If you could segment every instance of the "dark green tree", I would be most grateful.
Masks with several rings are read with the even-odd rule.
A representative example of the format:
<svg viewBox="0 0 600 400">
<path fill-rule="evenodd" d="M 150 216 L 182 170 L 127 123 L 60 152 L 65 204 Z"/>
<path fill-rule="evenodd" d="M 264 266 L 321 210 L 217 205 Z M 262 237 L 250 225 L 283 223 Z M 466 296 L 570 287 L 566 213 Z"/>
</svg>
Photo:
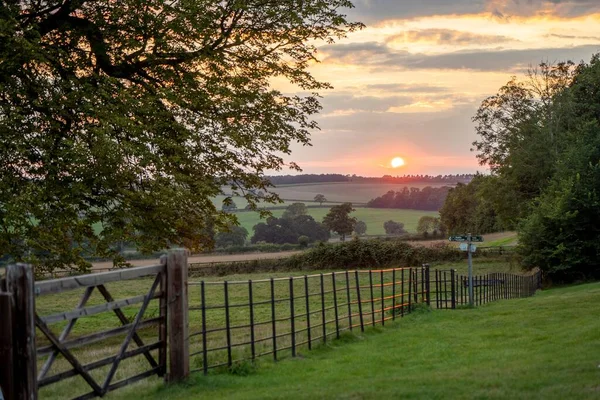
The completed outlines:
<svg viewBox="0 0 600 400">
<path fill-rule="evenodd" d="M 384 223 L 384 227 L 386 234 L 391 235 L 399 235 L 407 233 L 407 232 L 404 228 L 404 223 L 392 221 L 393 220 L 389 220 Z"/>
<path fill-rule="evenodd" d="M 326 197 L 322 194 L 318 194 L 314 197 L 314 201 L 319 203 L 321 206 L 323 202 L 327 201 Z"/>
<path fill-rule="evenodd" d="M 345 241 L 345 237 L 352 233 L 357 222 L 356 218 L 348 216 L 354 210 L 351 203 L 344 203 L 340 205 L 333 206 L 323 220 L 323 224 L 331 231 L 337 233 L 340 237 L 341 241 Z"/>
<path fill-rule="evenodd" d="M 232 212 L 237 210 L 237 206 L 236 203 L 232 200 L 225 202 L 222 205 L 222 211 L 227 212 Z"/>
<path fill-rule="evenodd" d="M 553 176 L 551 182 L 534 204 L 531 213 L 520 225 L 518 250 L 523 259 L 524 266 L 530 269 L 538 267 L 543 270 L 548 278 L 557 281 L 570 281 L 594 278 L 600 278 L 600 108 L 600 59 L 595 55 L 590 64 L 580 66 L 572 84 L 563 97 L 555 99 L 556 106 L 570 111 L 557 130 L 558 134 L 567 136 L 569 140 L 560 153 L 556 172 Z"/>
<path fill-rule="evenodd" d="M 217 233 L 215 240 L 215 245 L 218 247 L 241 246 L 245 244 L 248 233 L 247 229 L 241 226 L 231 225 L 224 231 Z"/>
<path fill-rule="evenodd" d="M 357 221 L 355 226 L 354 229 L 354 233 L 355 231 L 357 235 L 361 236 L 367 233 L 367 226 L 365 222 L 363 221 Z"/>
<path fill-rule="evenodd" d="M 309 144 L 309 132 L 318 126 L 311 116 L 319 111 L 318 92 L 331 86 L 314 78 L 307 69 L 314 60 L 318 43 L 335 41 L 362 25 L 346 21 L 342 8 L 353 6 L 349 0 L 262 1 L 214 0 L 180 1 L 149 0 L 95 1 L 86 0 L 4 1 L 0 9 L 0 242 L 0 255 L 50 268 L 76 265 L 83 269 L 89 267 L 83 255 L 116 256 L 112 245 L 122 240 L 135 244 L 141 251 L 152 251 L 176 245 L 199 251 L 208 246 L 202 221 L 214 217 L 215 225 L 223 227 L 236 218 L 216 210 L 211 200 L 229 186 L 233 195 L 243 195 L 251 204 L 259 200 L 255 193 L 265 192 L 264 201 L 275 201 L 277 196 L 266 191 L 269 184 L 263 173 L 268 170 L 279 170 L 285 165 L 281 154 L 289 154 L 291 142 Z M 287 95 L 270 87 L 273 78 L 287 79 L 309 95 L 299 96 Z"/>
<path fill-rule="evenodd" d="M 308 210 L 307 209 L 306 205 L 303 203 L 293 203 L 286 208 L 282 215 L 282 218 L 287 219 L 293 219 L 300 216 L 305 215 L 307 215 Z"/>
</svg>

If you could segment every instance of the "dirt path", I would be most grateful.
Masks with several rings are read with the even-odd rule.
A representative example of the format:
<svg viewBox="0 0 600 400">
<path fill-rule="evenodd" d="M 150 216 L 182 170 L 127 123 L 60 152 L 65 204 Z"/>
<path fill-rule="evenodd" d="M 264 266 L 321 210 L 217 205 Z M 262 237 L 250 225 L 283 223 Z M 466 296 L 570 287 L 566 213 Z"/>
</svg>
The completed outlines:
<svg viewBox="0 0 600 400">
<path fill-rule="evenodd" d="M 276 259 L 288 257 L 299 253 L 302 251 L 291 251 L 287 252 L 257 253 L 230 254 L 216 255 L 200 255 L 192 256 L 188 258 L 189 263 L 214 263 L 225 262 L 248 261 L 266 259 Z M 156 258 L 157 259 L 147 259 L 133 260 L 129 261 L 132 266 L 141 266 L 157 264 L 160 260 Z M 92 268 L 94 270 L 104 270 L 112 268 L 113 264 L 110 262 L 94 262 Z"/>
</svg>

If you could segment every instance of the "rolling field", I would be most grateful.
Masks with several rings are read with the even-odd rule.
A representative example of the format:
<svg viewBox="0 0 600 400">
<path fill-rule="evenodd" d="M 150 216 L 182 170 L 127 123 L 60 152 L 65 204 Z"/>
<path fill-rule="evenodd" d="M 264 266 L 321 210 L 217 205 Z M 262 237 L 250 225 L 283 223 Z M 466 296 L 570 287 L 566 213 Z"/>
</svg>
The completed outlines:
<svg viewBox="0 0 600 400">
<path fill-rule="evenodd" d="M 273 189 L 282 199 L 286 199 L 313 200 L 315 195 L 319 193 L 325 195 L 328 201 L 345 202 L 365 203 L 372 199 L 383 195 L 391 190 L 398 191 L 405 187 L 415 187 L 421 189 L 427 186 L 436 187 L 445 186 L 444 184 L 426 183 L 393 184 L 375 183 L 353 183 L 337 183 L 321 184 L 280 186 Z"/>
<path fill-rule="evenodd" d="M 407 231 L 411 233 L 415 233 L 419 219 L 424 215 L 437 217 L 439 213 L 435 211 L 407 210 L 396 209 L 355 208 L 355 211 L 351 215 L 361 221 L 365 222 L 367 226 L 367 235 L 384 235 L 385 231 L 383 227 L 384 222 L 390 220 L 404 223 Z M 251 237 L 253 233 L 252 227 L 260 222 L 265 222 L 265 220 L 261 220 L 259 214 L 255 212 L 237 212 L 236 215 L 241 226 L 247 229 Z M 321 222 L 324 216 L 329 212 L 329 208 L 312 208 L 307 211 L 316 221 Z M 272 213 L 274 217 L 279 217 L 283 214 L 283 210 L 273 210 Z"/>
<path fill-rule="evenodd" d="M 448 186 L 447 184 L 431 183 L 392 184 L 380 183 L 361 183 L 344 182 L 340 183 L 323 183 L 288 185 L 283 185 L 269 189 L 273 192 L 279 194 L 280 198 L 284 200 L 284 204 L 265 204 L 264 207 L 269 208 L 283 206 L 299 201 L 303 202 L 307 205 L 320 205 L 313 201 L 316 194 L 323 194 L 327 199 L 327 204 L 332 204 L 346 202 L 350 202 L 358 204 L 366 203 L 372 199 L 383 195 L 391 190 L 398 191 L 405 187 L 415 187 L 421 189 L 427 186 L 435 187 Z M 242 197 L 234 197 L 233 199 L 238 208 L 244 208 L 247 204 L 246 200 Z M 227 196 L 218 196 L 213 199 L 214 204 L 220 209 L 222 205 L 223 199 Z M 227 188 L 222 188 L 226 194 L 231 191 Z"/>
<path fill-rule="evenodd" d="M 248 367 L 249 376 L 220 374 L 205 376 L 195 373 L 186 384 L 164 386 L 160 380 L 153 379 L 113 393 L 108 398 L 123 399 L 135 397 L 141 399 L 303 399 L 326 398 L 361 399 L 404 398 L 445 399 L 598 399 L 600 395 L 600 322 L 596 310 L 600 297 L 600 282 L 538 292 L 533 298 L 500 301 L 473 309 L 421 311 L 389 325 L 384 329 L 372 329 L 366 334 L 346 335 L 313 352 L 303 352 L 300 357 L 279 362 L 261 361 L 256 368 Z"/>
</svg>

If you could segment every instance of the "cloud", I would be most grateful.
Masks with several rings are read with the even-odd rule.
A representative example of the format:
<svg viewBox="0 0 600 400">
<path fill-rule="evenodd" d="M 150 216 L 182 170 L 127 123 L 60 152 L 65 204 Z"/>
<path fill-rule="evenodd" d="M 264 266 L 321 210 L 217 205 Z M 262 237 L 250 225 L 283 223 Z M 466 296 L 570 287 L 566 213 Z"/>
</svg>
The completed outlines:
<svg viewBox="0 0 600 400">
<path fill-rule="evenodd" d="M 374 90 L 384 92 L 390 92 L 415 93 L 435 93 L 448 92 L 449 88 L 440 86 L 436 86 L 416 84 L 394 83 L 383 83 L 381 84 L 371 84 L 364 86 L 368 90 Z"/>
<path fill-rule="evenodd" d="M 532 65 L 536 65 L 543 60 L 547 60 L 551 62 L 568 59 L 576 62 L 589 60 L 592 54 L 600 50 L 600 45 L 587 45 L 562 48 L 530 49 L 506 50 L 501 49 L 471 50 L 465 50 L 441 54 L 425 54 L 411 53 L 405 50 L 395 50 L 382 43 L 373 42 L 327 45 L 319 49 L 324 55 L 323 63 L 349 64 L 380 69 L 398 70 L 407 69 L 440 69 L 514 72 Z"/>
<path fill-rule="evenodd" d="M 425 29 L 421 30 L 410 30 L 398 33 L 387 38 L 386 42 L 394 44 L 409 44 L 417 42 L 428 42 L 443 45 L 450 45 L 459 46 L 476 44 L 477 45 L 486 45 L 510 42 L 518 41 L 518 40 L 507 36 L 478 34 L 462 31 L 447 29 Z"/>
<path fill-rule="evenodd" d="M 321 102 L 323 109 L 321 113 L 324 116 L 341 116 L 350 115 L 359 112 L 373 112 L 378 113 L 385 112 L 391 108 L 396 107 L 400 107 L 412 104 L 413 100 L 410 96 L 387 96 L 383 97 L 369 96 L 360 96 L 341 93 L 343 94 L 333 94 L 324 96 Z"/>
<path fill-rule="evenodd" d="M 354 0 L 355 8 L 348 10 L 347 14 L 352 19 L 362 21 L 368 25 L 388 20 L 401 20 L 436 15 L 459 15 L 489 13 L 497 17 L 504 18 L 512 16 L 530 16 L 540 14 L 549 14 L 564 17 L 573 17 L 600 12 L 600 1 L 596 0 L 417 0 Z"/>
<path fill-rule="evenodd" d="M 549 34 L 545 36 L 548 37 L 553 37 L 563 39 L 585 40 L 591 40 L 600 41 L 600 36 L 592 36 L 574 35 L 554 34 Z"/>
</svg>

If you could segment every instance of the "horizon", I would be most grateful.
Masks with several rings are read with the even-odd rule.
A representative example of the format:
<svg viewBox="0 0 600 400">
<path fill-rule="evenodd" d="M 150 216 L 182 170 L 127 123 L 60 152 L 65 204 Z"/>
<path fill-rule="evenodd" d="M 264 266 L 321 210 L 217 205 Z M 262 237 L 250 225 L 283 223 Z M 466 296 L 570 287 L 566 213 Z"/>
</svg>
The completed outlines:
<svg viewBox="0 0 600 400">
<path fill-rule="evenodd" d="M 303 171 L 296 173 L 290 170 L 269 171 L 269 176 L 304 173 L 340 173 L 375 176 L 390 174 L 412 174 L 487 173 L 487 167 L 479 165 L 475 153 L 470 150 L 477 137 L 471 120 L 482 100 L 495 93 L 514 76 L 522 78 L 529 67 L 538 65 L 542 61 L 589 61 L 593 54 L 600 51 L 600 2 L 565 0 L 534 0 L 526 2 L 491 0 L 461 0 L 450 3 L 442 0 L 425 0 L 418 3 L 403 1 L 391 2 L 383 0 L 354 0 L 355 8 L 342 10 L 351 20 L 365 23 L 366 27 L 333 44 L 317 45 L 319 62 L 310 66 L 309 71 L 318 79 L 331 83 L 335 89 L 320 92 L 323 110 L 314 117 L 321 129 L 312 131 L 310 148 L 292 143 L 290 156 L 284 155 L 285 162 L 296 162 Z M 274 79 L 273 88 L 288 94 L 304 94 L 291 84 Z M 406 165 L 397 169 L 391 169 L 391 159 L 402 156 Z"/>
</svg>

